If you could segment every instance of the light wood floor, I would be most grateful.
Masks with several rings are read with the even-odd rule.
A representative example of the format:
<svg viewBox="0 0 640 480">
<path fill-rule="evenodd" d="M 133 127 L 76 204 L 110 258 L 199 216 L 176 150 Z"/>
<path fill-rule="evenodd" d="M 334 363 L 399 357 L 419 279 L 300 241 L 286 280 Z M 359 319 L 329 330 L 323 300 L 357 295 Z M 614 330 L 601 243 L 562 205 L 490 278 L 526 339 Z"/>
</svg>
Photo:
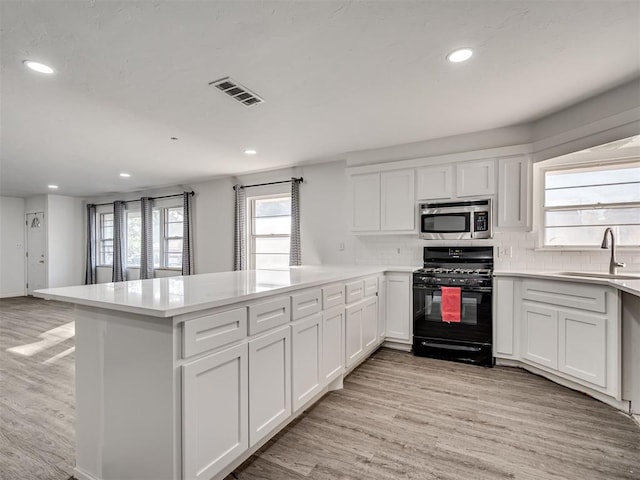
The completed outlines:
<svg viewBox="0 0 640 480">
<path fill-rule="evenodd" d="M 382 348 L 345 380 L 345 390 L 330 393 L 233 473 L 228 479 L 255 480 L 389 480 L 404 479 L 417 480 L 562 479 L 591 480 L 640 479 L 640 427 L 625 415 L 595 400 L 518 369 L 500 368 L 488 369 L 422 358 Z M 67 480 L 72 473 L 74 436 L 73 418 L 73 340 L 64 326 L 71 321 L 71 308 L 67 304 L 24 298 L 0 300 L 0 480 Z M 61 330 L 41 337 L 43 333 L 62 326 Z M 29 348 L 14 348 L 32 344 Z"/>
</svg>

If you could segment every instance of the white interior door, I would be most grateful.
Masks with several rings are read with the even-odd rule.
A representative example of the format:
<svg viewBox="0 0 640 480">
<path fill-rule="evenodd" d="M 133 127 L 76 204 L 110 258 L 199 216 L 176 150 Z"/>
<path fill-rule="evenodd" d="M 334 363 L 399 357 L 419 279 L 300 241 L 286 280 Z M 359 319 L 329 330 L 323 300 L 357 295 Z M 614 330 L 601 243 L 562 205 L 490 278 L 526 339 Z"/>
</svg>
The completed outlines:
<svg viewBox="0 0 640 480">
<path fill-rule="evenodd" d="M 46 288 L 46 267 L 45 244 L 45 220 L 43 211 L 35 213 L 30 213 L 26 215 L 27 242 L 27 294 L 32 295 L 34 290 Z"/>
</svg>

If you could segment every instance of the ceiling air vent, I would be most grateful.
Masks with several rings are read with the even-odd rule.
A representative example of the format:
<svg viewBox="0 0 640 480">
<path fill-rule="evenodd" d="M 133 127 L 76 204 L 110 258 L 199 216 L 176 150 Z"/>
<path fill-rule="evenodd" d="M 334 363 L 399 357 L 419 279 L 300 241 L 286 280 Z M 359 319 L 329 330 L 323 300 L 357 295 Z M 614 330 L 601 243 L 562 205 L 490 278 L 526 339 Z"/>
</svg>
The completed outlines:
<svg viewBox="0 0 640 480">
<path fill-rule="evenodd" d="M 209 85 L 218 89 L 231 97 L 246 106 L 253 106 L 264 102 L 264 100 L 250 90 L 228 77 L 223 78 L 209 83 Z"/>
</svg>

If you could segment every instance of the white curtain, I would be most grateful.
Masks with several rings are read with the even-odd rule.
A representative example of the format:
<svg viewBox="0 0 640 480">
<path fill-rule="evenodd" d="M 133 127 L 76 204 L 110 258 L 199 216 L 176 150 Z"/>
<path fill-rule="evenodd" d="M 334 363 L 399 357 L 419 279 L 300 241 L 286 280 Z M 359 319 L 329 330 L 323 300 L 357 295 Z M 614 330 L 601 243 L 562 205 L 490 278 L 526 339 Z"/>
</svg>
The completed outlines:
<svg viewBox="0 0 640 480">
<path fill-rule="evenodd" d="M 184 202 L 183 203 L 183 240 L 182 271 L 182 275 L 190 275 L 194 274 L 193 230 L 192 221 L 193 216 L 192 207 L 192 192 L 184 192 L 183 195 Z"/>
<path fill-rule="evenodd" d="M 87 223 L 86 236 L 87 240 L 86 253 L 86 260 L 85 283 L 88 285 L 97 283 L 96 260 L 96 207 L 93 203 L 86 206 L 87 216 Z"/>
<path fill-rule="evenodd" d="M 141 248 L 140 271 L 140 279 L 147 279 L 154 278 L 153 238 L 153 208 L 152 199 L 149 197 L 142 197 L 141 200 Z"/>
<path fill-rule="evenodd" d="M 117 282 L 126 281 L 126 260 L 125 256 L 126 248 L 126 236 L 125 215 L 126 203 L 122 201 L 114 201 L 114 208 L 113 233 L 113 258 L 112 281 Z"/>
<path fill-rule="evenodd" d="M 289 265 L 292 266 L 301 265 L 301 253 L 300 230 L 300 204 L 299 187 L 300 179 L 292 178 L 291 181 L 291 223 L 290 246 L 290 258 Z"/>
<path fill-rule="evenodd" d="M 240 185 L 235 185 L 234 188 L 235 197 L 234 202 L 234 210 L 235 214 L 234 219 L 234 270 L 244 270 L 247 268 L 246 235 L 246 196 L 245 189 Z"/>
</svg>

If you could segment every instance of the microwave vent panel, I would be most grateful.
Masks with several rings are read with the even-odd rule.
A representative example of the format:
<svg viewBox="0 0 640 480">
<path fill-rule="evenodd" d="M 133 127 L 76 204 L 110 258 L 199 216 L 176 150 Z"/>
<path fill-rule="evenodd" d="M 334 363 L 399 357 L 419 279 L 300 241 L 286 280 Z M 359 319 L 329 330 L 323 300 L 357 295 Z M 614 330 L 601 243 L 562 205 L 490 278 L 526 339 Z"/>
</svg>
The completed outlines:
<svg viewBox="0 0 640 480">
<path fill-rule="evenodd" d="M 209 83 L 210 86 L 214 87 L 232 98 L 247 107 L 257 105 L 264 102 L 264 100 L 256 94 L 229 77 L 225 77 Z"/>
</svg>

